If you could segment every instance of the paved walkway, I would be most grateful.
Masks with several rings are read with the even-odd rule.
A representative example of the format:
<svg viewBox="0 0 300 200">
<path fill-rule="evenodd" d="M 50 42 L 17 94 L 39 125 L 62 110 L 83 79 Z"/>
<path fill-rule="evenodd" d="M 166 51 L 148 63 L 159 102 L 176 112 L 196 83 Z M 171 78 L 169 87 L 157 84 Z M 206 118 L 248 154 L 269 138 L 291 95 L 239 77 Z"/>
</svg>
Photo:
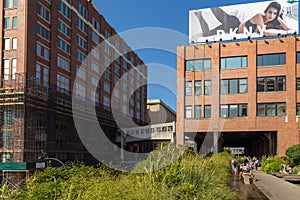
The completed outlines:
<svg viewBox="0 0 300 200">
<path fill-rule="evenodd" d="M 253 170 L 254 175 L 256 179 L 259 179 L 257 181 L 253 182 L 261 192 L 263 192 L 266 197 L 272 200 L 299 200 L 300 198 L 300 187 L 291 183 L 290 183 L 272 175 L 265 174 L 265 173 L 261 171 L 257 171 Z"/>
</svg>

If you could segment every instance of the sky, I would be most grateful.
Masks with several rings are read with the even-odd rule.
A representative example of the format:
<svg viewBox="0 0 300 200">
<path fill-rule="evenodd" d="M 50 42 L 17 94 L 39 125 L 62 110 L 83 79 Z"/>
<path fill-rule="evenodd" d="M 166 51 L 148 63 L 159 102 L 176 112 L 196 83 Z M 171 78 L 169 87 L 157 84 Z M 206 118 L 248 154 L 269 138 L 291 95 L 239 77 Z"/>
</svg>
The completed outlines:
<svg viewBox="0 0 300 200">
<path fill-rule="evenodd" d="M 123 37 L 130 47 L 134 49 L 139 57 L 148 65 L 148 68 L 154 69 L 149 75 L 151 80 L 148 86 L 148 99 L 160 99 L 176 112 L 176 50 L 177 46 L 188 45 L 189 17 L 189 10 L 212 7 L 216 7 L 242 3 L 259 2 L 252 0 L 177 0 L 94 0 L 100 12 L 111 26 Z M 157 36 L 156 33 L 162 33 L 162 37 Z M 128 35 L 133 35 L 132 38 L 127 39 Z M 137 41 L 143 44 L 135 45 Z"/>
</svg>

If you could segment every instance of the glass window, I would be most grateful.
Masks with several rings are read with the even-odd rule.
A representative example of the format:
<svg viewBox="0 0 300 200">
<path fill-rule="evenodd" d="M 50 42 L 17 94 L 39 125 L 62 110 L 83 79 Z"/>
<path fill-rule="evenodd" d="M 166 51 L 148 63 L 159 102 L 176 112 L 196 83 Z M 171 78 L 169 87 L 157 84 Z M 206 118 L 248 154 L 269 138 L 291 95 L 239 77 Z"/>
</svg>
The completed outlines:
<svg viewBox="0 0 300 200">
<path fill-rule="evenodd" d="M 211 118 L 211 105 L 205 105 L 204 108 L 204 118 Z"/>
<path fill-rule="evenodd" d="M 247 104 L 240 104 L 239 107 L 239 117 L 243 117 L 247 116 Z"/>
<path fill-rule="evenodd" d="M 257 58 L 257 66 L 270 66 L 281 65 L 285 65 L 286 63 L 286 54 L 284 53 L 280 53 L 278 54 L 274 54 L 258 55 Z"/>
<path fill-rule="evenodd" d="M 221 105 L 220 108 L 221 108 L 220 111 L 220 117 L 224 118 L 228 117 L 228 105 Z"/>
<path fill-rule="evenodd" d="M 195 86 L 195 92 L 194 90 L 195 94 L 196 95 L 201 95 L 202 93 L 202 89 L 201 91 L 202 87 L 202 82 L 200 81 L 196 81 L 194 82 Z"/>
<path fill-rule="evenodd" d="M 13 38 L 12 41 L 12 49 L 15 50 L 17 49 L 17 38 Z"/>
<path fill-rule="evenodd" d="M 275 91 L 275 77 L 268 77 L 267 80 L 267 91 Z"/>
<path fill-rule="evenodd" d="M 4 8 L 10 8 L 10 0 L 4 0 Z"/>
<path fill-rule="evenodd" d="M 239 93 L 238 92 L 238 79 L 231 79 L 233 80 L 229 80 L 230 88 L 230 92 L 228 93 L 233 94 Z"/>
<path fill-rule="evenodd" d="M 266 104 L 267 110 L 267 116 L 275 116 L 276 112 L 275 111 L 275 104 L 273 103 L 269 103 L 271 104 Z"/>
<path fill-rule="evenodd" d="M 265 116 L 265 104 L 257 104 L 257 116 Z"/>
<path fill-rule="evenodd" d="M 185 118 L 192 118 L 192 106 L 185 106 Z"/>
<path fill-rule="evenodd" d="M 277 103 L 277 116 L 285 116 L 286 114 L 286 103 Z"/>
<path fill-rule="evenodd" d="M 193 61 L 194 69 L 192 70 L 197 71 L 202 71 L 203 70 L 202 65 L 202 61 L 200 60 L 195 60 Z"/>
<path fill-rule="evenodd" d="M 239 93 L 247 93 L 247 79 L 239 79 Z"/>
<path fill-rule="evenodd" d="M 204 91 L 204 95 L 210 95 L 211 93 L 211 81 L 209 80 L 205 80 L 204 83 L 205 90 Z"/>
<path fill-rule="evenodd" d="M 187 96 L 191 96 L 192 94 L 192 82 L 190 81 L 186 81 L 185 84 L 185 95 Z"/>
<path fill-rule="evenodd" d="M 277 85 L 276 84 L 277 88 L 276 86 L 277 91 L 285 91 L 286 89 L 286 78 L 284 77 L 276 77 L 276 81 Z"/>
<path fill-rule="evenodd" d="M 196 60 L 187 60 L 186 62 L 185 71 L 195 71 L 210 70 L 211 68 L 211 59 L 200 59 Z"/>
<path fill-rule="evenodd" d="M 221 85 L 220 90 L 221 90 L 221 94 L 228 94 L 228 80 L 221 80 L 221 84 L 219 85 Z"/>
<path fill-rule="evenodd" d="M 4 80 L 9 80 L 10 74 L 10 61 L 7 59 L 5 59 L 4 62 L 4 72 L 3 70 L 4 74 Z"/>
<path fill-rule="evenodd" d="M 300 90 L 300 78 L 297 78 L 296 81 L 296 89 L 299 90 Z"/>
<path fill-rule="evenodd" d="M 237 117 L 238 115 L 238 105 L 229 105 L 229 116 L 232 117 Z"/>
<path fill-rule="evenodd" d="M 16 75 L 17 63 L 17 59 L 13 58 L 12 61 L 12 79 L 14 80 Z"/>
<path fill-rule="evenodd" d="M 10 38 L 5 38 L 4 41 L 4 50 L 10 50 Z"/>
<path fill-rule="evenodd" d="M 300 114 L 300 103 L 297 103 L 296 108 L 296 115 L 299 116 Z"/>
<path fill-rule="evenodd" d="M 16 8 L 18 7 L 18 0 L 13 0 L 13 7 Z"/>
<path fill-rule="evenodd" d="M 195 108 L 194 113 L 194 118 L 198 118 L 197 119 L 201 118 L 201 105 L 195 105 L 194 110 Z"/>
<path fill-rule="evenodd" d="M 223 69 L 229 69 L 242 68 L 246 68 L 247 66 L 247 58 L 246 56 L 242 56 L 240 57 L 233 57 L 221 58 L 220 64 L 221 64 L 220 68 Z"/>
<path fill-rule="evenodd" d="M 12 19 L 12 25 L 13 29 L 16 29 L 17 27 L 18 22 L 17 17 L 18 16 L 14 16 Z"/>
<path fill-rule="evenodd" d="M 10 17 L 6 17 L 8 18 L 4 18 L 4 29 L 10 29 Z"/>
</svg>

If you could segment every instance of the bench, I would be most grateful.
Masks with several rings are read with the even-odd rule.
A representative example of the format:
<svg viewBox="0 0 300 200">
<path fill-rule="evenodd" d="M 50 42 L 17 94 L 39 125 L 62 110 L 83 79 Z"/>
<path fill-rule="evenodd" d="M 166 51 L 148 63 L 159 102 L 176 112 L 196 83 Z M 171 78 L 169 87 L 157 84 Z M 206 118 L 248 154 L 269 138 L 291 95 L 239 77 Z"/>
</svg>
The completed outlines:
<svg viewBox="0 0 300 200">
<path fill-rule="evenodd" d="M 243 173 L 242 175 L 244 183 L 245 184 L 250 184 L 250 175 L 247 173 Z"/>
</svg>

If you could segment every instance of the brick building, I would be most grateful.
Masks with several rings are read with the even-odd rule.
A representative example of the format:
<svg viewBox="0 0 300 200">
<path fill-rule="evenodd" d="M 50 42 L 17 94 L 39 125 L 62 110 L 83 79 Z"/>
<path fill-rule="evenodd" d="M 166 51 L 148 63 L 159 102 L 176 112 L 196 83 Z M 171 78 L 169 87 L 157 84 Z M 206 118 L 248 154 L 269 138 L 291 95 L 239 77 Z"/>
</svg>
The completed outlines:
<svg viewBox="0 0 300 200">
<path fill-rule="evenodd" d="M 144 63 L 98 12 L 96 7 L 91 0 L 5 0 L 0 2 L 0 16 L 2 23 L 0 23 L 0 50 L 0 73 L 1 77 L 0 94 L 0 162 L 36 162 L 42 154 L 65 161 L 70 160 L 83 160 L 88 162 L 95 159 L 87 151 L 85 147 L 80 141 L 73 121 L 72 110 L 72 96 L 79 102 L 92 102 L 96 111 L 98 120 L 107 137 L 113 141 L 118 128 L 112 114 L 116 113 L 124 118 L 131 118 L 136 124 L 144 125 L 146 120 L 147 112 L 146 108 L 147 92 L 146 86 L 136 87 L 147 80 L 147 68 Z M 89 110 L 81 110 L 83 119 L 88 120 L 89 116 Z M 117 84 L 122 76 L 122 84 Z"/>
<path fill-rule="evenodd" d="M 219 152 L 225 147 L 245 147 L 245 153 L 249 155 L 277 154 L 284 155 L 287 148 L 300 142 L 299 122 L 300 108 L 300 40 L 299 36 L 289 35 L 269 38 L 262 38 L 258 40 L 238 40 L 227 42 L 216 42 L 178 47 L 177 52 L 177 131 L 177 143 L 181 144 L 186 143 L 194 147 L 199 154 L 205 154 L 211 151 Z"/>
</svg>

